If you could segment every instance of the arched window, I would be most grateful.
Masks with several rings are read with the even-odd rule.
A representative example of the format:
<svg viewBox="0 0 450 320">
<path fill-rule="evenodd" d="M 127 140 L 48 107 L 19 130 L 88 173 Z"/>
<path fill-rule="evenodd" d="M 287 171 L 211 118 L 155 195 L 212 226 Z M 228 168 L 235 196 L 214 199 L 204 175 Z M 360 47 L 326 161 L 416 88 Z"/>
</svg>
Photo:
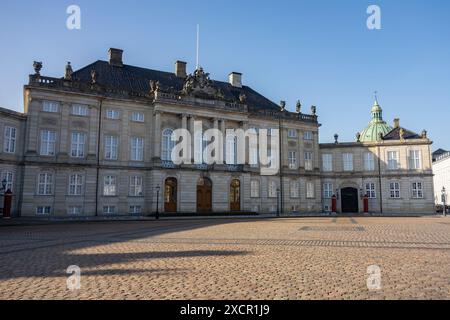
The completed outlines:
<svg viewBox="0 0 450 320">
<path fill-rule="evenodd" d="M 164 197 L 164 206 L 165 212 L 176 212 L 177 210 L 177 179 L 175 178 L 168 178 L 165 180 Z"/>
<path fill-rule="evenodd" d="M 164 129 L 162 133 L 162 141 L 161 156 L 161 160 L 168 161 L 172 161 L 172 151 L 175 145 L 175 141 L 172 140 L 173 129 Z"/>
<path fill-rule="evenodd" d="M 233 211 L 240 211 L 240 180 L 236 179 L 233 179 L 230 184 L 230 195 L 229 193 L 230 201 L 230 210 Z"/>
</svg>

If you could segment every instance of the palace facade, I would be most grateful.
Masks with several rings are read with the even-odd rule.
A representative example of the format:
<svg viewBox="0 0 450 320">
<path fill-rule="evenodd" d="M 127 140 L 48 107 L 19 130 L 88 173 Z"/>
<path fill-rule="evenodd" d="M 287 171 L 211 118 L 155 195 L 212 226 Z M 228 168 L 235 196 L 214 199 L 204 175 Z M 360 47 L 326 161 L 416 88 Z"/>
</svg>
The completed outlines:
<svg viewBox="0 0 450 320">
<path fill-rule="evenodd" d="M 185 62 L 176 61 L 174 72 L 157 71 L 123 64 L 121 49 L 109 49 L 109 61 L 99 60 L 74 72 L 69 62 L 62 78 L 41 76 L 42 63 L 34 62 L 34 71 L 24 89 L 24 114 L 0 108 L 0 174 L 13 194 L 13 216 L 146 215 L 158 211 L 162 213 L 229 213 L 234 212 L 277 213 L 318 213 L 331 211 L 331 198 L 336 196 L 337 212 L 363 212 L 363 197 L 369 197 L 369 213 L 434 213 L 434 197 L 430 147 L 431 143 L 425 131 L 419 135 L 401 127 L 398 120 L 391 127 L 383 121 L 381 108 L 376 100 L 372 110 L 372 120 L 353 142 L 339 142 L 337 135 L 333 143 L 319 144 L 319 124 L 315 106 L 305 114 L 299 102 L 295 112 L 286 111 L 284 102 L 276 104 L 242 83 L 242 74 L 235 72 L 230 73 L 228 82 L 214 81 L 200 67 L 192 74 L 187 74 Z M 174 164 L 170 157 L 174 142 L 170 139 L 174 130 L 180 128 L 189 130 L 194 138 L 194 121 L 202 121 L 203 129 L 215 128 L 224 133 L 228 129 L 280 129 L 281 167 L 276 175 L 261 175 L 259 166 L 251 165 L 247 154 L 245 164 L 235 164 L 237 150 L 230 155 L 225 147 L 223 151 L 227 164 Z"/>
</svg>

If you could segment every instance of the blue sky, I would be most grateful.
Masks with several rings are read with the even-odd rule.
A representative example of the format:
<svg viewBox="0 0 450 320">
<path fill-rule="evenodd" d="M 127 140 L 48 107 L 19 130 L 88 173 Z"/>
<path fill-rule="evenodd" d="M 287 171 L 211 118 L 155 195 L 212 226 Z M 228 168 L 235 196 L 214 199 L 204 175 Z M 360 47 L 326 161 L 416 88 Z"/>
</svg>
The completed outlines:
<svg viewBox="0 0 450 320">
<path fill-rule="evenodd" d="M 404 0 L 386 1 L 343 0 L 287 1 L 238 0 L 218 1 L 172 1 L 168 0 L 148 1 L 79 1 L 2 1 L 0 9 L 0 106 L 23 111 L 22 88 L 32 70 L 32 60 L 44 61 L 43 75 L 62 77 L 66 61 L 71 61 L 75 70 L 99 59 L 106 60 L 108 47 L 124 48 L 124 63 L 172 72 L 174 61 L 180 59 L 188 62 L 188 69 L 191 73 L 195 67 L 196 27 L 198 22 L 201 28 L 200 63 L 215 80 L 226 80 L 229 71 L 243 72 L 243 82 L 276 102 L 286 100 L 289 109 L 294 110 L 296 100 L 300 99 L 306 111 L 313 104 L 317 106 L 321 129 L 321 142 L 333 141 L 333 133 L 339 133 L 341 140 L 353 141 L 356 133 L 364 128 L 370 118 L 370 109 L 373 103 L 373 92 L 377 89 L 385 120 L 391 123 L 393 118 L 400 117 L 402 126 L 417 132 L 427 129 L 436 149 L 440 147 L 450 149 L 449 129 L 450 103 L 450 1 L 443 0 L 425 1 Z M 66 9 L 71 3 L 81 7 L 81 30 L 67 30 L 66 25 Z M 366 26 L 367 8 L 371 3 L 381 7 L 382 30 L 369 30 Z"/>
</svg>

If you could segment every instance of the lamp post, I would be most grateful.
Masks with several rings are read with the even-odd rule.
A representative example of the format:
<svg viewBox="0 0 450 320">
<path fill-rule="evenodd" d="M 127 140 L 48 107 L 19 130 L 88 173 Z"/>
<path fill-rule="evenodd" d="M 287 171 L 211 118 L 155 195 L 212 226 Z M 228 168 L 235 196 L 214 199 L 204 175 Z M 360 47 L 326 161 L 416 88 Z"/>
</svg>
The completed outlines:
<svg viewBox="0 0 450 320">
<path fill-rule="evenodd" d="M 441 191 L 441 197 L 443 205 L 443 214 L 445 218 L 446 215 L 446 190 L 444 186 Z"/>
<path fill-rule="evenodd" d="M 280 217 L 280 188 L 278 188 L 276 189 L 277 193 L 277 217 Z"/>
<path fill-rule="evenodd" d="M 157 221 L 159 218 L 159 196 L 160 186 L 158 186 L 160 185 L 156 186 L 156 212 L 155 217 Z"/>
<path fill-rule="evenodd" d="M 7 185 L 7 181 L 6 178 L 4 178 L 1 183 L 1 188 L 0 190 L 3 190 L 3 199 L 4 197 L 3 206 L 3 218 L 5 219 L 9 219 L 11 216 L 12 193 L 8 188 L 8 190 L 6 189 Z"/>
</svg>

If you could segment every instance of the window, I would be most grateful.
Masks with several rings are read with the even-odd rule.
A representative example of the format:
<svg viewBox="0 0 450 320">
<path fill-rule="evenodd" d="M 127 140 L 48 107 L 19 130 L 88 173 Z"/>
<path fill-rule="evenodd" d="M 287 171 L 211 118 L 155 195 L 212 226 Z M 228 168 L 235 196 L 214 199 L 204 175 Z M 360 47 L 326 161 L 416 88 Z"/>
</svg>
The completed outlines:
<svg viewBox="0 0 450 320">
<path fill-rule="evenodd" d="M 364 170 L 367 171 L 371 171 L 375 170 L 374 154 L 369 152 L 365 153 L 364 152 L 363 158 L 364 156 Z"/>
<path fill-rule="evenodd" d="M 324 154 L 322 155 L 322 159 L 323 171 L 326 172 L 331 172 L 333 169 L 333 155 L 331 154 Z"/>
<path fill-rule="evenodd" d="M 109 110 L 106 110 L 106 117 L 107 119 L 111 119 L 115 120 L 119 119 L 120 115 L 118 110 L 111 109 L 107 109 Z"/>
<path fill-rule="evenodd" d="M 343 167 L 344 171 L 353 171 L 353 154 L 349 153 L 344 153 L 343 156 Z"/>
<path fill-rule="evenodd" d="M 6 180 L 6 187 L 5 185 L 6 190 L 13 190 L 13 179 L 14 177 L 13 172 L 4 171 L 2 175 L 1 180 Z"/>
<path fill-rule="evenodd" d="M 323 195 L 324 199 L 330 199 L 333 195 L 333 187 L 332 183 L 324 183 L 323 186 Z"/>
<path fill-rule="evenodd" d="M 117 207 L 113 206 L 107 205 L 109 206 L 103 206 L 103 214 L 115 214 L 116 212 L 116 208 Z"/>
<path fill-rule="evenodd" d="M 306 152 L 304 153 L 305 161 L 305 170 L 309 171 L 313 170 L 312 156 L 312 152 Z"/>
<path fill-rule="evenodd" d="M 131 139 L 131 157 L 130 157 L 132 161 L 143 161 L 143 154 L 144 144 L 144 140 L 143 138 L 133 137 Z"/>
<path fill-rule="evenodd" d="M 228 135 L 226 139 L 226 164 L 237 164 L 237 137 L 233 135 Z"/>
<path fill-rule="evenodd" d="M 400 183 L 398 182 L 391 182 L 390 184 L 389 182 L 390 198 L 400 198 Z"/>
<path fill-rule="evenodd" d="M 292 169 L 297 169 L 297 159 L 296 152 L 294 151 L 290 151 L 288 152 L 288 156 L 289 168 Z"/>
<path fill-rule="evenodd" d="M 297 136 L 297 130 L 295 129 L 288 129 L 288 137 L 291 138 L 296 138 Z"/>
<path fill-rule="evenodd" d="M 131 120 L 137 122 L 144 122 L 144 113 L 140 112 L 133 112 L 132 115 Z"/>
<path fill-rule="evenodd" d="M 133 205 L 129 207 L 129 213 L 132 214 L 141 214 L 142 212 L 142 207 L 138 205 Z"/>
<path fill-rule="evenodd" d="M 73 104 L 72 107 L 72 115 L 81 116 L 88 116 L 88 107 L 85 105 L 77 104 Z"/>
<path fill-rule="evenodd" d="M 53 131 L 46 130 L 42 130 L 41 133 L 41 143 L 40 154 L 44 156 L 51 156 L 55 155 L 55 151 L 56 133 Z"/>
<path fill-rule="evenodd" d="M 103 194 L 105 196 L 116 196 L 116 177 L 114 176 L 106 176 L 104 177 Z"/>
<path fill-rule="evenodd" d="M 130 186 L 129 195 L 132 196 L 142 196 L 143 194 L 143 178 L 140 176 L 133 176 L 131 177 L 130 178 Z"/>
<path fill-rule="evenodd" d="M 367 197 L 372 199 L 375 198 L 376 198 L 375 183 L 371 182 L 367 182 L 365 185 L 365 189 Z"/>
<path fill-rule="evenodd" d="M 49 173 L 40 173 L 38 177 L 38 194 L 41 195 L 50 195 L 52 194 L 53 180 L 53 175 Z"/>
<path fill-rule="evenodd" d="M 269 181 L 268 190 L 268 197 L 273 198 L 277 197 L 277 185 L 275 181 Z"/>
<path fill-rule="evenodd" d="M 399 166 L 398 163 L 398 152 L 396 151 L 388 151 L 387 156 L 388 154 L 388 169 L 391 170 L 397 170 Z"/>
<path fill-rule="evenodd" d="M 161 159 L 165 161 L 172 161 L 172 151 L 175 145 L 175 141 L 172 141 L 172 137 L 173 131 L 172 129 L 165 129 L 162 133 L 162 150 Z"/>
<path fill-rule="evenodd" d="M 208 140 L 204 137 L 202 133 L 197 133 L 195 136 L 195 140 L 194 159 L 198 164 L 205 163 L 203 164 L 207 163 L 207 159 L 205 158 L 204 157 L 204 151 L 206 148 L 208 144 Z"/>
<path fill-rule="evenodd" d="M 105 159 L 110 160 L 117 160 L 118 156 L 118 137 L 116 136 L 107 135 L 106 137 L 105 135 Z"/>
<path fill-rule="evenodd" d="M 422 182 L 413 182 L 412 185 L 412 197 L 417 199 L 418 198 L 423 198 L 423 186 Z"/>
<path fill-rule="evenodd" d="M 315 196 L 315 190 L 314 183 L 312 181 L 308 181 L 306 184 L 306 197 L 309 198 L 314 198 Z"/>
<path fill-rule="evenodd" d="M 310 131 L 305 131 L 304 134 L 303 138 L 305 139 L 303 140 L 313 140 L 313 133 Z"/>
<path fill-rule="evenodd" d="M 7 126 L 5 126 L 4 139 L 4 152 L 7 153 L 15 153 L 16 147 L 16 138 L 17 132 L 16 128 Z"/>
<path fill-rule="evenodd" d="M 69 206 L 68 209 L 68 214 L 71 215 L 80 215 L 82 212 L 82 207 L 80 206 Z"/>
<path fill-rule="evenodd" d="M 257 146 L 255 146 L 251 145 L 249 148 L 249 163 L 251 167 L 258 167 L 259 161 L 258 149 Z"/>
<path fill-rule="evenodd" d="M 252 198 L 256 198 L 260 197 L 260 184 L 258 180 L 251 180 L 251 196 Z"/>
<path fill-rule="evenodd" d="M 85 155 L 85 148 L 86 134 L 84 133 L 74 132 L 72 133 L 71 142 L 71 157 L 78 158 L 83 158 Z"/>
<path fill-rule="evenodd" d="M 410 150 L 409 153 L 409 168 L 415 170 L 421 169 L 420 152 L 419 150 Z"/>
<path fill-rule="evenodd" d="M 299 182 L 295 180 L 291 180 L 290 183 L 290 197 L 293 198 L 299 198 Z"/>
<path fill-rule="evenodd" d="M 59 107 L 59 103 L 58 102 L 50 101 L 44 101 L 43 104 L 43 111 L 46 112 L 51 112 L 55 113 L 58 112 Z"/>
<path fill-rule="evenodd" d="M 51 213 L 51 207 L 49 206 L 40 206 L 36 207 L 36 214 L 39 215 L 47 215 Z"/>
<path fill-rule="evenodd" d="M 81 174 L 74 174 L 69 176 L 69 195 L 78 195 L 76 196 L 82 195 L 83 185 L 83 175 Z"/>
</svg>

